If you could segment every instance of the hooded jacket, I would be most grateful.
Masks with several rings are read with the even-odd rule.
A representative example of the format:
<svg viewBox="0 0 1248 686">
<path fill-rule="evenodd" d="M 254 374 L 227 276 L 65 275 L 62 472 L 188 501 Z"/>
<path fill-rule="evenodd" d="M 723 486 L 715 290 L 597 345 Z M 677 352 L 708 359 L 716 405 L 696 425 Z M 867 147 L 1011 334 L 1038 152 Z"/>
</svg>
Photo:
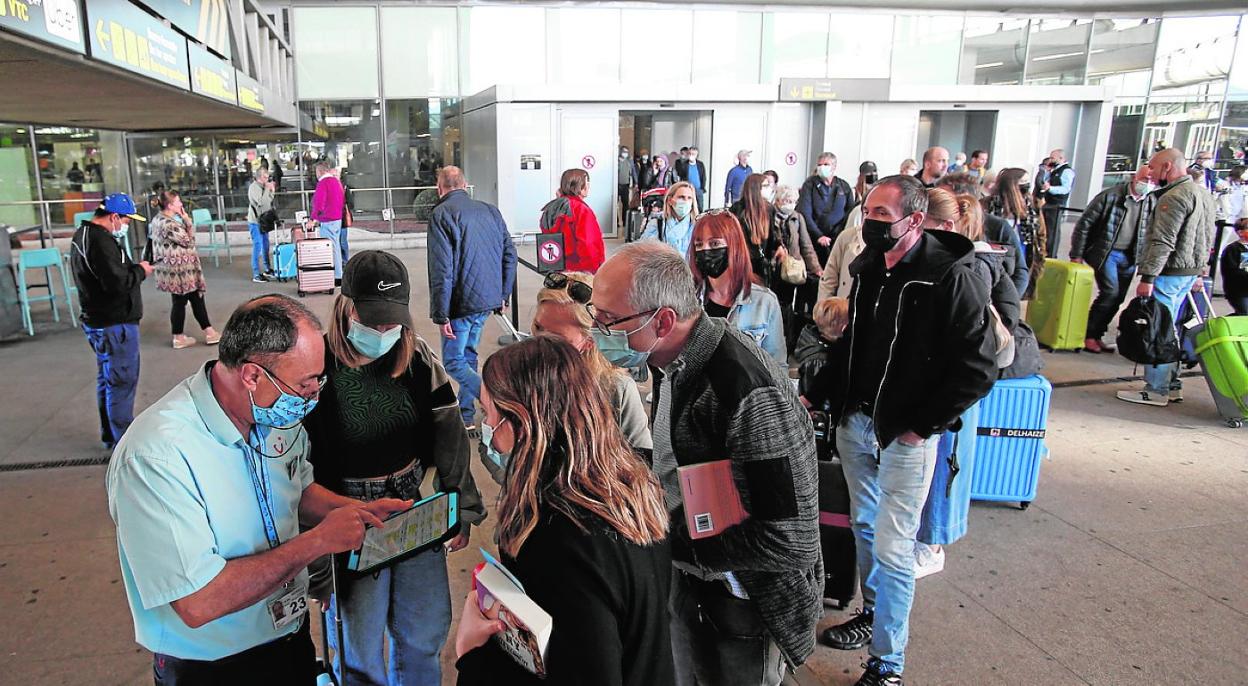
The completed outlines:
<svg viewBox="0 0 1248 686">
<path fill-rule="evenodd" d="M 865 365 L 855 366 L 855 358 L 870 359 L 868 345 L 882 333 L 890 340 L 881 379 L 866 379 L 876 390 L 872 411 L 877 440 L 883 449 L 908 430 L 926 439 L 955 425 L 962 413 L 990 390 L 998 374 L 988 311 L 991 296 L 983 278 L 976 271 L 974 246 L 967 238 L 951 232 L 927 231 L 903 261 L 886 271 L 882 253 L 868 248 L 850 266 L 855 279 L 850 295 L 850 319 L 844 335 L 832 347 L 829 362 L 820 372 L 807 399 L 815 406 L 829 400 L 839 423 L 860 407 L 850 405 L 850 388 L 861 380 L 853 375 L 871 372 Z M 878 332 L 860 330 L 860 312 L 873 308 L 875 327 L 886 327 Z M 874 303 L 860 297 L 865 283 L 881 287 Z"/>
<path fill-rule="evenodd" d="M 595 273 L 605 260 L 605 249 L 601 229 L 593 211 L 580 197 L 561 195 L 545 205 L 541 211 L 540 226 L 543 233 L 560 233 L 564 234 L 565 270 Z"/>
</svg>

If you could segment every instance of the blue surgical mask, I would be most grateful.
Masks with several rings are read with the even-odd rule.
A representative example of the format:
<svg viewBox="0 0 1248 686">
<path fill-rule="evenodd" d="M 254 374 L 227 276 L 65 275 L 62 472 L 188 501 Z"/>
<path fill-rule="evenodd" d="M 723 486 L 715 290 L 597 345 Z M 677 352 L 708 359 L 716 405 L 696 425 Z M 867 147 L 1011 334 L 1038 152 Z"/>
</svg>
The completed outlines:
<svg viewBox="0 0 1248 686">
<path fill-rule="evenodd" d="M 347 339 L 358 352 L 366 357 L 373 359 L 379 359 L 388 353 L 398 341 L 402 334 L 402 326 L 397 326 L 385 332 L 380 332 L 353 319 L 350 323 Z"/>
<path fill-rule="evenodd" d="M 658 339 L 651 345 L 651 350 L 639 351 L 632 349 L 628 341 L 628 335 L 635 333 L 648 326 L 657 314 L 656 311 L 645 324 L 630 332 L 618 331 L 609 336 L 595 328 L 592 333 L 597 347 L 607 360 L 616 367 L 632 369 L 644 366 L 647 362 L 653 348 L 657 345 Z"/>
<path fill-rule="evenodd" d="M 481 440 L 485 447 L 487 452 L 487 457 L 501 468 L 506 469 L 510 459 L 510 454 L 504 454 L 495 449 L 492 443 L 493 437 L 495 432 L 504 420 L 500 418 L 499 422 L 496 426 L 491 426 L 483 420 L 481 423 Z"/>
<path fill-rule="evenodd" d="M 261 368 L 268 379 L 281 394 L 271 407 L 260 407 L 256 405 L 250 391 L 248 392 L 251 403 L 254 423 L 259 426 L 280 429 L 287 429 L 295 427 L 313 410 L 318 402 L 317 398 L 308 399 L 286 392 L 277 382 L 268 371 Z"/>
<path fill-rule="evenodd" d="M 693 203 L 691 200 L 675 200 L 673 203 L 673 210 L 676 217 L 682 220 L 689 216 L 692 209 Z"/>
</svg>

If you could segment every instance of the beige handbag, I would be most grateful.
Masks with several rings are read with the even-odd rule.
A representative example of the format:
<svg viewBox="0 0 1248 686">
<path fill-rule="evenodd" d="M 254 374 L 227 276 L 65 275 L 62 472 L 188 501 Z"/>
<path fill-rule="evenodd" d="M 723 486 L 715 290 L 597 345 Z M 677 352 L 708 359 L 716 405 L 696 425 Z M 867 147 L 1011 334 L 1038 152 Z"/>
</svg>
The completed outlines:
<svg viewBox="0 0 1248 686">
<path fill-rule="evenodd" d="M 801 285 L 806 282 L 807 274 L 805 263 L 802 259 L 789 255 L 781 261 L 780 270 L 781 280 L 788 284 L 797 285 Z"/>
</svg>

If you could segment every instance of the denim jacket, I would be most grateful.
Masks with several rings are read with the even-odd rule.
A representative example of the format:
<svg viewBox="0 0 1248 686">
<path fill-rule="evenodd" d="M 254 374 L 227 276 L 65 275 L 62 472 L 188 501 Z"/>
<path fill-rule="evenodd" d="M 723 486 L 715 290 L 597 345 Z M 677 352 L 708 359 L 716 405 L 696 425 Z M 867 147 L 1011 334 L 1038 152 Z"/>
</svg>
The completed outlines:
<svg viewBox="0 0 1248 686">
<path fill-rule="evenodd" d="M 730 311 L 727 320 L 740 331 L 746 334 L 780 365 L 786 374 L 788 369 L 787 348 L 781 311 L 778 299 L 773 292 L 762 286 L 753 284 L 748 297 L 739 293 L 736 303 Z"/>
<path fill-rule="evenodd" d="M 693 231 L 693 222 L 689 216 L 682 220 L 678 220 L 659 213 L 648 218 L 640 240 L 651 239 L 661 240 L 671 246 L 683 257 L 687 257 Z"/>
</svg>

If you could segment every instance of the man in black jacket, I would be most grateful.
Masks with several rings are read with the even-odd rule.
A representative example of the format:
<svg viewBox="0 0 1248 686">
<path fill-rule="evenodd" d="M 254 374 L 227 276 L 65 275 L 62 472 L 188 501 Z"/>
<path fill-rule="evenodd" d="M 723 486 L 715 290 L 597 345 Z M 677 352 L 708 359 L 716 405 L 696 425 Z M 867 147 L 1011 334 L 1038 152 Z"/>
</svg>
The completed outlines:
<svg viewBox="0 0 1248 686">
<path fill-rule="evenodd" d="M 136 212 L 133 200 L 123 192 L 106 196 L 91 219 L 82 223 L 73 236 L 71 251 L 71 266 L 80 299 L 83 330 L 97 358 L 97 402 L 101 427 L 101 440 L 110 451 L 133 421 L 135 395 L 139 373 L 139 321 L 142 315 L 141 282 L 154 271 L 148 262 L 133 263 L 120 246 L 116 237 L 125 236 L 131 219 L 146 220 Z"/>
<path fill-rule="evenodd" d="M 655 376 L 652 467 L 664 489 L 671 520 L 670 538 L 674 570 L 670 599 L 672 642 L 679 684 L 703 683 L 718 686 L 777 686 L 787 670 L 801 664 L 813 653 L 816 622 L 822 614 L 823 577 L 818 536 L 817 470 L 813 428 L 788 378 L 750 337 L 720 319 L 705 316 L 686 260 L 664 242 L 644 241 L 624 245 L 597 273 L 592 301 L 598 338 L 618 339 L 636 361 L 646 360 Z M 719 524 L 697 513 L 693 533 L 687 522 L 679 468 L 726 460 L 748 517 L 736 524 Z M 694 539 L 704 521 L 710 530 Z"/>
<path fill-rule="evenodd" d="M 680 159 L 675 162 L 674 169 L 676 180 L 689 182 L 694 188 L 695 196 L 697 200 L 697 212 L 707 211 L 705 193 L 708 186 L 708 176 L 704 163 L 698 159 L 699 151 L 695 145 L 687 149 L 687 158 Z"/>
<path fill-rule="evenodd" d="M 824 631 L 823 640 L 836 648 L 851 650 L 870 644 L 870 658 L 859 684 L 900 686 L 914 589 L 914 545 L 935 462 L 940 434 L 956 425 L 962 413 L 990 390 L 997 373 L 989 325 L 987 285 L 973 272 L 974 248 L 969 240 L 953 232 L 923 231 L 928 193 L 916 177 L 895 176 L 882 179 L 863 201 L 865 251 L 850 265 L 856 280 L 850 294 L 850 323 L 805 400 L 815 406 L 829 400 L 839 422 L 837 446 L 850 490 L 852 527 L 855 534 L 864 608 L 854 619 Z"/>
<path fill-rule="evenodd" d="M 796 210 L 804 217 L 807 230 L 817 253 L 819 264 L 825 264 L 834 241 L 845 226 L 849 212 L 855 204 L 854 192 L 848 182 L 836 175 L 837 159 L 834 153 L 824 152 L 817 158 L 816 171 L 801 186 Z"/>
<path fill-rule="evenodd" d="M 1090 353 L 1113 352 L 1115 348 L 1101 340 L 1125 299 L 1144 246 L 1144 232 L 1148 225 L 1156 202 L 1147 166 L 1138 169 L 1132 180 L 1104 190 L 1092 199 L 1074 228 L 1070 256 L 1072 262 L 1087 264 L 1095 270 L 1098 293 L 1090 308 L 1084 346 Z"/>
</svg>

